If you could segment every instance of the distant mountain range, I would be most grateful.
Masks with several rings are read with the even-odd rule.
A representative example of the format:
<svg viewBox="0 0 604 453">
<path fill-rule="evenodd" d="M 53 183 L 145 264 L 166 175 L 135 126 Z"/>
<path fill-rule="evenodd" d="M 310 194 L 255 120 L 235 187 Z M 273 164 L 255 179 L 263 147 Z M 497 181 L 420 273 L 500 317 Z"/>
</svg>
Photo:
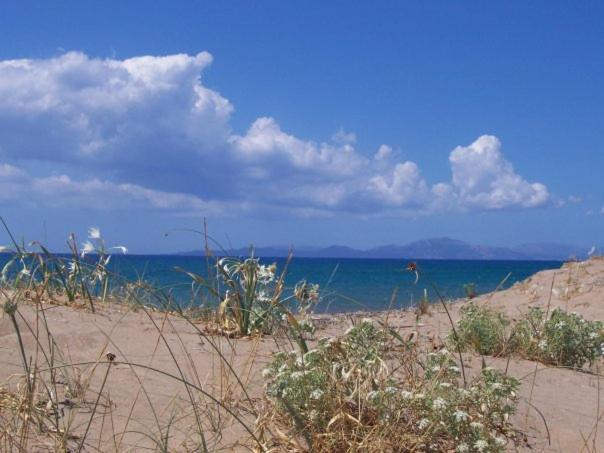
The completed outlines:
<svg viewBox="0 0 604 453">
<path fill-rule="evenodd" d="M 331 258 L 417 259 L 455 259 L 478 260 L 566 260 L 571 258 L 586 259 L 589 250 L 584 247 L 553 243 L 536 243 L 524 244 L 514 247 L 497 247 L 482 245 L 475 245 L 459 240 L 444 237 L 420 240 L 404 245 L 386 245 L 364 250 L 335 245 L 323 248 L 313 247 L 292 247 L 294 257 Z M 254 247 L 254 255 L 260 257 L 286 257 L 288 253 L 288 247 Z M 225 250 L 228 255 L 237 256 L 249 256 L 249 248 Z M 196 256 L 205 254 L 203 250 L 196 250 L 187 252 L 182 252 L 178 254 Z M 604 248 L 600 247 L 596 250 L 601 254 Z M 218 256 L 226 253 L 217 251 Z"/>
</svg>

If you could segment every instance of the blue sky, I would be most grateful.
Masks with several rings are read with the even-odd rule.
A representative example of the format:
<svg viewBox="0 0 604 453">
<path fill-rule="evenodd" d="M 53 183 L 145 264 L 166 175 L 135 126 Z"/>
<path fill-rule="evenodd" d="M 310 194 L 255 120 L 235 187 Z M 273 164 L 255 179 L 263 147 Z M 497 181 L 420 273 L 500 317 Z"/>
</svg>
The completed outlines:
<svg viewBox="0 0 604 453">
<path fill-rule="evenodd" d="M 371 246 L 445 235 L 476 242 L 504 245 L 538 241 L 555 241 L 589 245 L 603 242 L 604 94 L 603 7 L 600 2 L 218 2 L 3 2 L 0 25 L 0 211 L 20 237 L 46 240 L 57 249 L 71 230 L 83 236 L 88 226 L 98 226 L 111 241 L 127 244 L 133 252 L 168 252 L 196 247 L 198 238 L 182 233 L 163 235 L 168 229 L 198 227 L 205 215 L 213 235 L 225 243 L 269 245 L 282 244 Z"/>
</svg>

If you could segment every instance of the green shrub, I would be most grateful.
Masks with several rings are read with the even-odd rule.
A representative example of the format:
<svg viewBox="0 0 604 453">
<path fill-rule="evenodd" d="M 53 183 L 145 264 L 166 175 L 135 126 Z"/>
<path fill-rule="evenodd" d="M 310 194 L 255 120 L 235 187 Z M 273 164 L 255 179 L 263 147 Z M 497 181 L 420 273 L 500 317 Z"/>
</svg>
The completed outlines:
<svg viewBox="0 0 604 453">
<path fill-rule="evenodd" d="M 368 321 L 363 321 L 340 338 L 320 341 L 316 348 L 306 353 L 278 353 L 263 374 L 267 381 L 268 412 L 262 419 L 267 427 L 279 427 L 271 441 L 278 448 L 299 448 L 305 438 L 306 450 L 319 452 L 352 451 L 502 451 L 514 433 L 507 421 L 515 409 L 515 399 L 518 381 L 487 367 L 465 389 L 458 384 L 459 368 L 452 355 L 446 350 L 430 354 L 420 364 L 401 352 L 388 357 L 388 333 Z M 390 365 L 396 372 L 389 372 Z"/>
<path fill-rule="evenodd" d="M 471 349 L 483 355 L 500 355 L 505 353 L 508 345 L 507 336 L 507 329 L 509 322 L 504 315 L 486 307 L 471 303 L 461 308 L 461 317 L 456 327 L 456 332 L 451 332 L 448 337 L 449 342 L 463 350 Z"/>
<path fill-rule="evenodd" d="M 543 310 L 535 307 L 518 322 L 513 331 L 514 348 L 517 352 L 530 359 L 540 361 L 547 364 L 565 366 L 575 368 L 581 368 L 587 363 L 591 364 L 604 353 L 604 324 L 599 321 L 591 322 L 574 313 L 569 313 L 561 309 L 554 309 L 548 320 Z"/>
</svg>

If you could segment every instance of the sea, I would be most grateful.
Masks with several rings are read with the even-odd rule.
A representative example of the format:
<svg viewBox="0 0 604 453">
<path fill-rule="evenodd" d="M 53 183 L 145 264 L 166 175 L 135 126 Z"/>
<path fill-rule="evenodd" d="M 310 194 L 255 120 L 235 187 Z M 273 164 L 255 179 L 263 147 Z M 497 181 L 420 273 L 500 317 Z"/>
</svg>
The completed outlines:
<svg viewBox="0 0 604 453">
<path fill-rule="evenodd" d="M 505 289 L 541 270 L 560 268 L 563 263 L 559 261 L 507 261 L 485 260 L 423 260 L 413 261 L 417 266 L 419 278 L 407 269 L 411 260 L 375 259 L 297 258 L 293 258 L 289 265 L 285 280 L 289 292 L 297 282 L 304 280 L 319 285 L 320 301 L 315 310 L 320 313 L 357 311 L 362 310 L 373 311 L 391 308 L 400 309 L 414 306 L 426 295 L 432 303 L 441 297 L 448 300 L 466 297 L 465 285 L 470 285 L 477 295 L 493 291 L 499 288 Z M 192 280 L 183 270 L 207 276 L 208 262 L 204 256 L 146 255 L 115 255 L 111 262 L 111 270 L 131 281 L 140 278 L 167 291 L 181 304 L 190 304 L 194 293 L 191 289 Z M 276 263 L 278 274 L 284 268 L 286 260 L 282 258 L 261 258 L 261 262 L 267 264 Z M 200 297 L 199 303 L 209 303 Z"/>
<path fill-rule="evenodd" d="M 433 303 L 441 299 L 452 300 L 466 297 L 469 287 L 477 295 L 507 288 L 541 270 L 561 268 L 563 261 L 421 260 L 327 258 L 293 258 L 289 264 L 285 279 L 286 293 L 290 294 L 296 283 L 302 281 L 319 285 L 320 300 L 315 309 L 316 313 L 328 313 L 408 308 L 415 306 L 426 296 Z M 190 272 L 206 277 L 213 262 L 202 256 L 160 255 L 116 255 L 112 256 L 109 267 L 111 273 L 119 276 L 119 283 L 143 280 L 151 286 L 168 295 L 173 302 L 182 306 L 209 305 L 216 302 L 192 283 L 192 278 L 185 272 Z M 286 263 L 285 258 L 259 258 L 262 264 L 276 264 L 279 275 Z M 417 264 L 418 274 L 406 270 L 410 262 Z M 8 255 L 0 255 L 0 267 L 8 261 Z"/>
</svg>

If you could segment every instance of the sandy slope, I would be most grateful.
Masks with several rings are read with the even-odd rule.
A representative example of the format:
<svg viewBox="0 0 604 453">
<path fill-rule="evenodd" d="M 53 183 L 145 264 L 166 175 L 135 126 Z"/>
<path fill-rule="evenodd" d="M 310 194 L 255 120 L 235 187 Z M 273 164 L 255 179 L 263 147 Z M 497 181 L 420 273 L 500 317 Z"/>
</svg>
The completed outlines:
<svg viewBox="0 0 604 453">
<path fill-rule="evenodd" d="M 195 423 L 185 386 L 178 379 L 182 376 L 195 385 L 230 401 L 242 409 L 237 414 L 251 427 L 255 416 L 244 409 L 247 397 L 255 399 L 262 395 L 261 371 L 273 351 L 280 348 L 291 350 L 293 346 L 268 337 L 251 340 L 229 340 L 222 337 L 204 338 L 195 327 L 182 320 L 159 313 L 149 314 L 114 305 L 94 314 L 82 309 L 45 305 L 45 316 L 57 346 L 55 363 L 87 363 L 102 360 L 98 365 L 82 365 L 82 381 L 92 374 L 92 390 L 98 388 L 108 366 L 103 356 L 108 350 L 116 354 L 116 364 L 111 366 L 105 391 L 109 391 L 111 404 L 101 401 L 87 449 L 106 451 L 131 449 L 138 450 L 144 445 L 152 447 L 154 443 L 140 433 L 158 433 L 156 416 L 164 430 L 166 421 L 173 417 L 172 447 L 198 440 L 185 428 Z M 509 366 L 509 372 L 522 379 L 521 402 L 515 421 L 528 435 L 533 451 L 551 451 L 570 452 L 581 451 L 586 437 L 591 450 L 604 450 L 604 431 L 596 437 L 592 434 L 598 411 L 604 411 L 604 398 L 598 390 L 598 379 L 590 374 L 547 367 L 523 360 L 486 359 L 496 367 Z M 569 264 L 558 270 L 543 271 L 507 290 L 479 297 L 478 302 L 492 305 L 514 317 L 533 306 L 562 307 L 579 313 L 591 320 L 604 320 L 604 259 L 595 259 L 587 262 Z M 416 331 L 427 344 L 438 344 L 450 327 L 444 311 L 436 305 L 429 316 L 423 316 L 418 326 L 412 312 L 395 312 L 388 314 L 389 322 L 405 334 Z M 5 315 L 0 321 L 0 381 L 15 386 L 22 369 L 13 327 Z M 209 450 L 246 448 L 232 444 L 244 438 L 245 430 L 233 417 L 223 414 L 224 418 L 211 420 L 213 424 L 220 427 L 221 433 L 207 432 Z M 24 321 L 36 330 L 35 307 L 24 304 L 19 308 L 24 317 L 19 320 L 28 354 L 35 360 L 35 341 Z M 356 315 L 321 317 L 319 337 L 342 332 Z M 85 421 L 97 394 L 89 391 L 86 406 L 65 409 L 65 419 L 72 417 L 76 432 L 83 432 Z M 234 375 L 224 367 L 211 343 L 229 359 L 248 395 L 236 384 Z M 480 370 L 481 358 L 467 356 L 470 371 Z M 545 425 L 538 413 L 523 401 L 528 400 L 544 415 L 549 431 L 549 441 Z M 148 371 L 137 365 L 154 367 L 173 376 Z M 457 320 L 460 304 L 451 305 L 451 315 Z M 69 366 L 65 382 L 74 380 L 73 370 Z M 129 433 L 122 438 L 112 434 L 123 432 L 127 424 Z M 56 389 L 61 401 L 65 388 Z M 42 331 L 44 325 L 39 321 L 37 328 Z M 134 367 L 123 362 L 137 363 Z M 145 392 L 140 392 L 142 382 Z"/>
</svg>

